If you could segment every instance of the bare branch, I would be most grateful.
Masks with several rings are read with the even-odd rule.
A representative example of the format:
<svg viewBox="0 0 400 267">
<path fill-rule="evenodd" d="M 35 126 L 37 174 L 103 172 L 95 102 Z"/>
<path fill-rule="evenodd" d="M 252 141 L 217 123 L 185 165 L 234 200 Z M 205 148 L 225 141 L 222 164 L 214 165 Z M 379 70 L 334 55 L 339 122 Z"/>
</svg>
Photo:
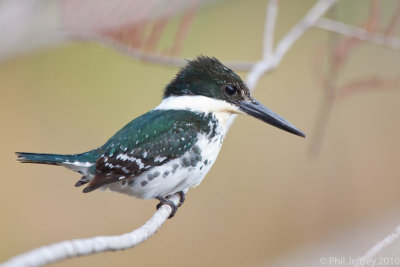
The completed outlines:
<svg viewBox="0 0 400 267">
<path fill-rule="evenodd" d="M 109 47 L 117 51 L 130 57 L 147 63 L 160 65 L 168 67 L 180 67 L 184 66 L 189 59 L 185 59 L 180 57 L 163 55 L 157 53 L 147 52 L 140 49 L 136 49 L 118 42 L 116 42 L 112 39 L 102 36 L 85 34 L 85 36 L 79 36 L 73 37 L 78 40 L 91 42 L 103 45 Z M 223 63 L 237 71 L 247 71 L 251 69 L 255 64 L 254 62 L 246 61 L 227 61 Z"/>
<path fill-rule="evenodd" d="M 342 86 L 337 89 L 337 93 L 335 95 L 335 100 L 340 100 L 350 95 L 354 94 L 358 92 L 364 92 L 367 90 L 395 90 L 399 88 L 400 80 L 398 77 L 393 78 L 389 79 L 385 79 L 378 76 L 372 74 L 358 80 L 353 81 L 346 84 Z"/>
<path fill-rule="evenodd" d="M 338 0 L 319 0 L 300 22 L 295 25 L 289 33 L 285 36 L 277 47 L 275 53 L 276 61 L 279 62 L 281 61 L 283 57 L 297 40 L 312 26 L 324 15 L 326 11 L 334 5 Z"/>
<path fill-rule="evenodd" d="M 400 2 L 399 2 L 397 7 L 395 11 L 389 24 L 388 25 L 386 30 L 385 33 L 386 36 L 394 35 L 395 32 L 398 27 L 399 27 L 400 23 Z"/>
<path fill-rule="evenodd" d="M 337 87 L 337 78 L 345 63 L 349 60 L 351 53 L 362 44 L 369 42 L 372 36 L 380 35 L 380 38 L 386 38 L 388 37 L 378 32 L 381 9 L 381 1 L 375 0 L 371 0 L 371 2 L 368 19 L 358 27 L 349 26 L 332 19 L 321 18 L 317 23 L 325 23 L 333 28 L 337 30 L 336 25 L 343 26 L 346 31 L 340 32 L 340 34 L 347 33 L 346 37 L 336 43 L 331 47 L 332 51 L 330 53 L 331 57 L 327 76 L 321 80 L 324 94 L 320 106 L 316 123 L 313 132 L 313 139 L 310 145 L 310 155 L 316 157 L 320 150 L 322 142 L 331 111 L 335 101 L 357 91 L 362 91 L 370 89 L 391 89 L 397 87 L 397 79 L 392 80 L 378 79 L 376 77 L 359 80 L 345 85 L 341 87 Z M 361 36 L 365 39 L 357 38 Z"/>
<path fill-rule="evenodd" d="M 198 1 L 194 1 L 189 4 L 190 6 L 186 11 L 181 20 L 181 22 L 178 27 L 178 29 L 176 33 L 175 40 L 169 52 L 169 54 L 175 55 L 179 55 L 182 50 L 183 46 L 183 45 L 192 22 L 193 22 L 194 17 L 199 4 Z"/>
<path fill-rule="evenodd" d="M 359 40 L 395 49 L 400 49 L 400 38 L 379 33 L 371 32 L 361 28 L 352 26 L 333 20 L 321 17 L 325 12 L 339 0 L 320 0 L 314 6 L 300 22 L 295 25 L 292 29 L 279 43 L 275 51 L 273 51 L 274 35 L 275 23 L 278 12 L 278 4 L 279 0 L 270 0 L 267 6 L 267 13 L 264 30 L 263 46 L 263 60 L 256 63 L 244 61 L 223 62 L 231 68 L 237 71 L 250 71 L 247 78 L 247 83 L 250 89 L 252 90 L 260 77 L 265 73 L 270 71 L 276 68 L 284 56 L 292 46 L 304 33 L 308 29 L 313 26 L 347 36 L 355 38 Z M 156 53 L 146 52 L 142 50 L 133 48 L 106 37 L 92 34 L 86 33 L 80 36 L 74 36 L 78 39 L 99 43 L 108 46 L 133 58 L 149 63 L 167 66 L 178 67 L 183 66 L 186 61 L 178 57 L 161 55 Z"/>
<path fill-rule="evenodd" d="M 145 241 L 154 234 L 155 234 L 162 225 L 168 218 L 172 210 L 170 206 L 166 205 L 162 205 L 146 223 L 139 228 L 131 232 L 116 236 L 99 236 L 91 238 L 70 240 L 61 242 L 38 248 L 15 257 L 0 265 L 2 267 L 27 266 L 40 266 L 52 263 L 69 258 L 81 256 L 110 251 L 122 250 L 134 247 Z M 179 194 L 175 194 L 168 198 L 176 204 L 178 204 L 180 200 Z"/>
<path fill-rule="evenodd" d="M 260 77 L 267 72 L 275 69 L 282 59 L 283 57 L 297 40 L 304 34 L 304 32 L 314 25 L 328 9 L 334 5 L 338 0 L 319 0 L 311 9 L 291 30 L 279 43 L 272 57 L 268 56 L 267 52 L 263 51 L 264 58 L 256 64 L 254 66 L 249 73 L 246 80 L 248 87 L 253 91 Z M 268 8 L 276 9 L 277 8 L 274 0 L 271 0 L 269 3 Z M 276 17 L 272 16 L 272 18 L 267 17 L 265 23 L 267 26 L 271 19 L 275 24 Z M 269 45 L 264 45 L 264 49 L 269 48 Z M 264 36 L 264 42 L 268 37 L 269 36 Z M 274 11 L 271 11 L 271 14 L 274 14 Z M 270 33 L 267 30 L 266 33 Z"/>
<path fill-rule="evenodd" d="M 390 234 L 382 240 L 380 241 L 374 246 L 362 257 L 358 260 L 357 259 L 357 264 L 354 265 L 354 267 L 364 266 L 369 260 L 373 258 L 386 247 L 394 243 L 400 236 L 400 224 L 395 230 L 394 232 Z"/>
<path fill-rule="evenodd" d="M 265 25 L 264 30 L 264 34 L 263 45 L 264 43 L 263 52 L 263 57 L 266 58 L 271 57 L 272 59 L 273 54 L 274 34 L 275 28 L 275 24 L 278 13 L 278 1 L 280 0 L 270 0 L 268 5 L 267 8 L 267 12 Z"/>
<path fill-rule="evenodd" d="M 315 26 L 322 29 L 329 31 L 335 32 L 339 34 L 351 37 L 367 42 L 386 47 L 394 49 L 400 49 L 400 38 L 393 36 L 389 36 L 376 32 L 370 32 L 364 29 L 345 24 L 340 22 L 325 18 L 321 18 L 316 22 Z"/>
</svg>

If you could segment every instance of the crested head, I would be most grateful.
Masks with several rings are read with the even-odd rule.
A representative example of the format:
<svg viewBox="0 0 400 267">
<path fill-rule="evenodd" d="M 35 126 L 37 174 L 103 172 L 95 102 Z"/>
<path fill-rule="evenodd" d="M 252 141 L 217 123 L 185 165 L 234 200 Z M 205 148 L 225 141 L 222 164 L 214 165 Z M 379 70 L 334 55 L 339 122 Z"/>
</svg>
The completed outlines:
<svg viewBox="0 0 400 267">
<path fill-rule="evenodd" d="M 202 56 L 196 57 L 196 59 L 189 61 L 187 65 L 181 69 L 173 80 L 166 86 L 162 103 L 155 109 L 182 109 L 206 113 L 214 113 L 220 123 L 225 124 L 232 114 L 247 114 L 288 132 L 304 137 L 305 135 L 292 124 L 260 103 L 252 97 L 249 90 L 245 84 L 237 74 L 223 64 L 218 59 Z"/>
<path fill-rule="evenodd" d="M 176 76 L 167 86 L 164 92 L 164 98 L 172 96 L 204 96 L 218 100 L 222 100 L 233 104 L 236 102 L 244 100 L 251 100 L 250 91 L 240 77 L 233 71 L 224 65 L 217 59 L 203 56 L 200 56 L 195 59 L 190 61 L 180 70 Z"/>
</svg>

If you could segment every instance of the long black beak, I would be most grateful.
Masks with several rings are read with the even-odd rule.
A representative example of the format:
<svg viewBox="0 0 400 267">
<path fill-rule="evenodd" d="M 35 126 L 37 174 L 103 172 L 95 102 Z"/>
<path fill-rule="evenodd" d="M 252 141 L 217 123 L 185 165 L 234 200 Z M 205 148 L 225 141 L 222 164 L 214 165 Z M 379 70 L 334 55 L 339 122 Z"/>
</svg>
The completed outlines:
<svg viewBox="0 0 400 267">
<path fill-rule="evenodd" d="M 266 107 L 256 100 L 252 101 L 241 101 L 239 105 L 241 111 L 242 111 L 263 121 L 283 130 L 305 138 L 305 134 L 285 119 Z"/>
</svg>

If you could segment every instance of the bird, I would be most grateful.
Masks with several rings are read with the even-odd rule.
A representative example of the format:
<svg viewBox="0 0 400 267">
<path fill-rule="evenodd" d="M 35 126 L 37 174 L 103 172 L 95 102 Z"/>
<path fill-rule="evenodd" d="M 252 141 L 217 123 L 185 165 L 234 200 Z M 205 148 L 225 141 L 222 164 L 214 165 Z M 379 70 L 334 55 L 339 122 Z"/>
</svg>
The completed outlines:
<svg viewBox="0 0 400 267">
<path fill-rule="evenodd" d="M 169 218 L 173 217 L 178 209 L 183 203 L 188 190 L 199 185 L 215 162 L 220 150 L 232 116 L 238 114 L 247 114 L 271 125 L 304 138 L 305 134 L 285 119 L 272 111 L 253 98 L 248 87 L 237 74 L 214 57 L 201 56 L 187 62 L 178 72 L 175 78 L 165 87 L 161 103 L 155 108 L 131 121 L 114 135 L 103 145 L 87 152 L 76 154 L 51 154 L 16 152 L 17 158 L 20 162 L 63 166 L 82 175 L 75 187 L 86 185 L 82 192 L 87 193 L 97 189 L 114 191 L 143 199 L 158 199 L 157 208 L 167 203 L 172 209 Z M 167 198 L 177 192 L 180 196 L 180 201 L 177 205 Z"/>
</svg>

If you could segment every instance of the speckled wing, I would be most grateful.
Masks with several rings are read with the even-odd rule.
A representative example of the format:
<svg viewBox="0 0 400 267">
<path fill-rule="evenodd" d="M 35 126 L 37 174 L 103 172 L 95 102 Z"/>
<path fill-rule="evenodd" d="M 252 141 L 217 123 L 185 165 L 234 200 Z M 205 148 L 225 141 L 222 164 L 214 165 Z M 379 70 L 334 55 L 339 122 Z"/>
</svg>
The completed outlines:
<svg viewBox="0 0 400 267">
<path fill-rule="evenodd" d="M 162 165 L 169 161 L 182 155 L 194 146 L 197 140 L 199 133 L 211 134 L 214 132 L 211 115 L 202 114 L 183 110 L 153 110 L 132 121 L 123 128 L 107 141 L 107 143 L 98 150 L 102 153 L 96 162 L 94 178 L 90 182 L 88 186 L 84 190 L 84 192 L 90 192 L 104 185 L 136 177 L 156 166 Z"/>
</svg>

